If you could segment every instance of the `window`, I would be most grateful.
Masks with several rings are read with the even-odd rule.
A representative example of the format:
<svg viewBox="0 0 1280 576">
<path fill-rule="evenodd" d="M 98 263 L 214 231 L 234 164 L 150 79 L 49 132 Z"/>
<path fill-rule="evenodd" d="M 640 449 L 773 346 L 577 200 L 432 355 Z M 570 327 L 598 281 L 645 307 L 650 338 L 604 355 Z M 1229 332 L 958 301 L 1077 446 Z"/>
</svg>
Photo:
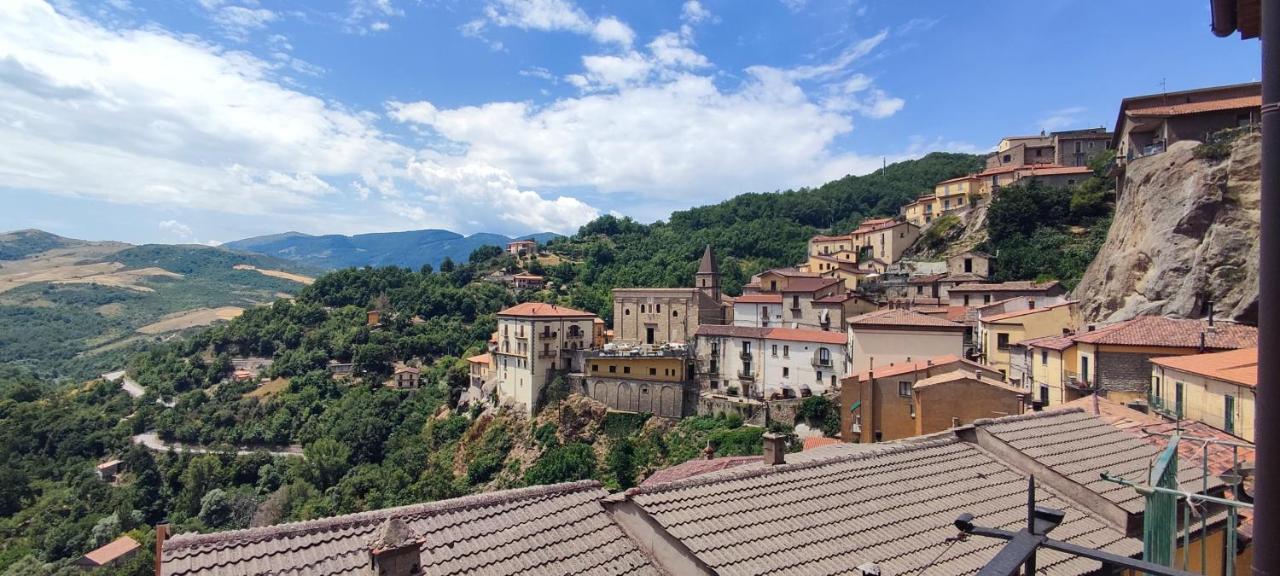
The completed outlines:
<svg viewBox="0 0 1280 576">
<path fill-rule="evenodd" d="M 678 310 L 673 309 L 672 312 L 672 317 L 678 317 L 679 315 Z"/>
<path fill-rule="evenodd" d="M 1068 179 L 1067 182 L 1068 186 L 1074 185 L 1076 183 L 1074 179 Z"/>
<path fill-rule="evenodd" d="M 1049 396 L 1049 386 L 1041 384 L 1039 389 L 1040 397 L 1040 402 L 1042 407 L 1046 407 L 1050 405 Z"/>
<path fill-rule="evenodd" d="M 823 375 L 822 371 L 817 371 L 816 374 L 816 379 L 819 383 L 820 382 L 822 381 Z"/>
<path fill-rule="evenodd" d="M 1224 395 L 1224 423 L 1223 428 L 1226 432 L 1233 433 L 1235 432 L 1234 426 L 1235 414 L 1235 398 L 1230 395 Z"/>
<path fill-rule="evenodd" d="M 629 308 L 624 308 L 624 316 L 629 316 L 631 311 Z"/>
<path fill-rule="evenodd" d="M 593 362 L 592 366 L 592 370 L 593 372 L 597 372 L 599 371 L 599 367 L 598 364 L 594 364 Z"/>
<path fill-rule="evenodd" d="M 1011 156 L 1012 155 L 1007 154 L 1003 155 L 1002 160 L 1004 162 L 1010 162 L 1011 160 Z"/>
<path fill-rule="evenodd" d="M 970 302 L 970 296 L 968 295 L 964 295 L 963 298 L 963 302 L 964 306 L 969 306 Z"/>
<path fill-rule="evenodd" d="M 988 305 L 991 301 L 991 295 L 989 294 L 984 294 L 983 297 L 983 303 Z"/>
<path fill-rule="evenodd" d="M 656 368 L 649 368 L 649 373 L 651 376 L 657 374 Z"/>
<path fill-rule="evenodd" d="M 799 296 L 797 295 L 793 295 L 792 300 L 792 308 L 798 308 L 800 307 L 799 300 Z"/>
<path fill-rule="evenodd" d="M 831 359 L 830 352 L 828 348 L 823 347 L 819 349 L 819 361 L 821 365 L 826 366 L 831 365 Z"/>
<path fill-rule="evenodd" d="M 611 373 L 616 373 L 617 366 L 615 365 L 610 365 L 608 368 L 608 372 Z"/>
<path fill-rule="evenodd" d="M 1040 352 L 1040 360 L 1042 365 L 1047 365 L 1048 357 L 1048 351 L 1042 349 Z"/>
<path fill-rule="evenodd" d="M 771 355 L 775 357 L 778 355 L 778 348 L 776 344 L 773 344 L 771 348 Z"/>
<path fill-rule="evenodd" d="M 625 366 L 623 367 L 623 371 L 625 374 L 629 374 L 631 371 L 630 367 L 629 366 Z"/>
<path fill-rule="evenodd" d="M 655 312 L 660 313 L 661 311 L 661 306 L 662 305 L 658 304 L 656 305 L 655 306 Z"/>
<path fill-rule="evenodd" d="M 789 345 L 784 345 L 783 348 L 783 357 L 785 358 L 789 357 Z"/>
<path fill-rule="evenodd" d="M 1005 333 L 997 333 L 997 348 L 1000 350 L 1009 350 L 1009 334 Z"/>
<path fill-rule="evenodd" d="M 775 280 L 771 280 L 770 283 L 770 291 L 777 291 L 777 283 Z"/>
<path fill-rule="evenodd" d="M 971 273 L 973 270 L 973 263 L 972 258 L 964 258 L 964 273 Z"/>
<path fill-rule="evenodd" d="M 1175 413 L 1178 418 L 1182 418 L 1183 414 L 1184 386 L 1183 382 L 1177 382 L 1175 390 Z"/>
<path fill-rule="evenodd" d="M 646 309 L 644 304 L 640 305 L 640 311 L 641 313 L 645 313 Z"/>
<path fill-rule="evenodd" d="M 917 285 L 916 290 L 916 294 L 918 295 L 922 295 L 923 293 L 923 285 Z"/>
<path fill-rule="evenodd" d="M 789 376 L 789 367 L 783 367 L 782 370 L 782 377 L 784 378 L 788 378 Z"/>
<path fill-rule="evenodd" d="M 900 381 L 898 384 L 898 393 L 900 397 L 906 398 L 910 398 L 912 395 L 912 382 L 908 381 Z"/>
</svg>

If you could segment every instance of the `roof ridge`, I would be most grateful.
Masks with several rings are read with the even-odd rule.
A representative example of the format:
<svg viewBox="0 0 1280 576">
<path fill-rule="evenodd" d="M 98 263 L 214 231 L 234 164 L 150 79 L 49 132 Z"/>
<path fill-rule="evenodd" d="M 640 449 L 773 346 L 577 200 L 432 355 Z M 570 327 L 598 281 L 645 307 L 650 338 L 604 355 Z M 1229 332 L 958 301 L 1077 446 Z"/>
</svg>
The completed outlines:
<svg viewBox="0 0 1280 576">
<path fill-rule="evenodd" d="M 633 496 L 644 495 L 732 480 L 746 479 L 773 473 L 807 469 L 842 462 L 854 461 L 891 454 L 926 449 L 960 442 L 959 438 L 952 436 L 921 442 L 905 442 L 892 444 L 886 443 L 883 447 L 850 454 L 842 454 L 794 463 L 739 470 L 730 469 L 723 473 L 707 474 L 655 485 L 632 487 L 621 494 L 628 499 Z"/>
<path fill-rule="evenodd" d="M 566 494 L 602 486 L 597 480 L 583 480 L 575 482 L 528 487 L 476 494 L 455 498 L 308 520 L 245 529 L 207 533 L 189 533 L 179 534 L 166 541 L 165 552 L 207 544 L 241 540 L 257 540 L 274 537 L 293 532 L 310 532 L 349 526 L 382 520 L 391 517 L 445 512 L 463 509 L 504 503 L 522 499 L 557 494 Z"/>
<path fill-rule="evenodd" d="M 1068 407 L 1056 409 L 1005 416 L 997 418 L 982 418 L 974 420 L 972 425 L 977 426 L 982 426 L 1052 417 L 1058 416 L 1069 413 L 1085 413 L 1086 411 L 1080 407 Z"/>
</svg>

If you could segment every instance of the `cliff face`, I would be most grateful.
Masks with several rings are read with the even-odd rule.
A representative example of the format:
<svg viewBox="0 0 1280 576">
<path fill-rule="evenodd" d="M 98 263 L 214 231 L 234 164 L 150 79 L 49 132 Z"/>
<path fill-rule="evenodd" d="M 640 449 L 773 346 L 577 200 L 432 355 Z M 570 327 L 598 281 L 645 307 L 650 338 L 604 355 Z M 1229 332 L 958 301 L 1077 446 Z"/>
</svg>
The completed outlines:
<svg viewBox="0 0 1280 576">
<path fill-rule="evenodd" d="M 1258 133 L 1242 135 L 1230 144 L 1230 156 L 1219 161 L 1194 158 L 1195 142 L 1178 142 L 1165 153 L 1133 161 L 1128 166 L 1123 189 L 1107 239 L 1073 294 L 1081 301 L 1086 319 L 1091 322 L 1124 320 L 1141 315 L 1203 317 L 1202 303 L 1205 298 L 1215 301 L 1215 315 L 1245 321 L 1256 321 L 1258 290 L 1261 146 Z"/>
</svg>

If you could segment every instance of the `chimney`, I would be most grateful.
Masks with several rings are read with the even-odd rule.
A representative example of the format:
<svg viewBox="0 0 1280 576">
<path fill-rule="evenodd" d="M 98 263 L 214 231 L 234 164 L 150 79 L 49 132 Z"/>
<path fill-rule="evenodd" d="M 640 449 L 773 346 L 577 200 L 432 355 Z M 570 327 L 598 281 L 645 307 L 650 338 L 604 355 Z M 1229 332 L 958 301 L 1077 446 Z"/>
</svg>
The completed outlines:
<svg viewBox="0 0 1280 576">
<path fill-rule="evenodd" d="M 400 518 L 393 517 L 385 519 L 368 543 L 370 558 L 368 574 L 372 576 L 419 576 L 423 574 L 420 563 L 421 546 L 425 539 L 421 537 Z"/>
<path fill-rule="evenodd" d="M 704 460 L 712 460 L 715 456 L 716 449 L 712 444 L 710 440 L 708 440 L 702 452 Z"/>
<path fill-rule="evenodd" d="M 785 437 L 771 432 L 767 432 L 762 435 L 764 464 L 770 466 L 785 464 Z"/>
<path fill-rule="evenodd" d="M 164 541 L 167 539 L 169 526 L 166 520 L 161 520 L 155 527 L 155 547 L 154 560 L 155 576 L 162 576 L 162 563 L 163 547 Z"/>
</svg>

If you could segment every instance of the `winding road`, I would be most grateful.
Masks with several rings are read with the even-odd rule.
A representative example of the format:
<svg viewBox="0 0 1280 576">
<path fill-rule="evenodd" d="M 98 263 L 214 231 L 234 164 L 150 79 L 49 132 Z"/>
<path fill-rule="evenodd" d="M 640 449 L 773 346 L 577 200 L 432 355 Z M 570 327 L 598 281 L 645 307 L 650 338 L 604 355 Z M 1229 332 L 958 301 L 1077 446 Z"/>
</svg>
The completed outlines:
<svg viewBox="0 0 1280 576">
<path fill-rule="evenodd" d="M 197 454 L 212 453 L 223 453 L 227 451 L 196 445 L 164 442 L 155 432 L 148 432 L 132 436 L 133 443 L 141 445 L 158 452 L 165 452 L 171 449 L 180 452 L 185 452 Z M 277 457 L 304 457 L 302 446 L 292 445 L 280 450 L 265 450 L 271 455 Z M 263 451 L 260 449 L 247 449 L 247 447 L 241 447 L 234 452 L 238 455 L 251 455 Z"/>
</svg>

